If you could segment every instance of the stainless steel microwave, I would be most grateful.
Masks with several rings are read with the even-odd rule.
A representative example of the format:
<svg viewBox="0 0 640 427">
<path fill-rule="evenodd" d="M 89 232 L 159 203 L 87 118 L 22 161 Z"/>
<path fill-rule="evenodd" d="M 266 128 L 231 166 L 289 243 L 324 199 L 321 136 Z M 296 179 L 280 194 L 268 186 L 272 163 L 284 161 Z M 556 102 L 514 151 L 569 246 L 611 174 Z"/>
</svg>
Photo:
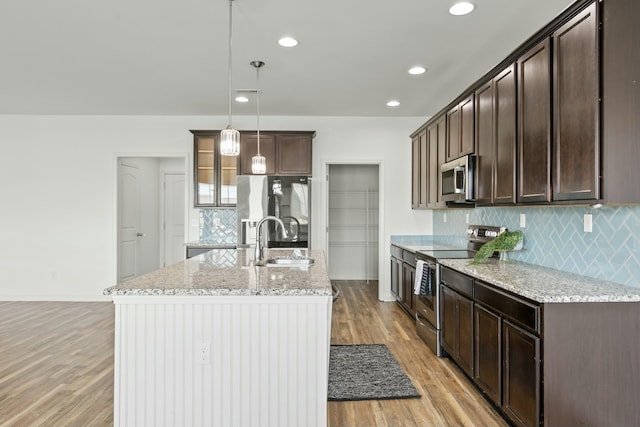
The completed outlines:
<svg viewBox="0 0 640 427">
<path fill-rule="evenodd" d="M 440 165 L 440 200 L 447 202 L 460 203 L 472 203 L 474 200 L 474 178 L 475 156 L 471 155 L 467 155 L 446 163 Z"/>
</svg>

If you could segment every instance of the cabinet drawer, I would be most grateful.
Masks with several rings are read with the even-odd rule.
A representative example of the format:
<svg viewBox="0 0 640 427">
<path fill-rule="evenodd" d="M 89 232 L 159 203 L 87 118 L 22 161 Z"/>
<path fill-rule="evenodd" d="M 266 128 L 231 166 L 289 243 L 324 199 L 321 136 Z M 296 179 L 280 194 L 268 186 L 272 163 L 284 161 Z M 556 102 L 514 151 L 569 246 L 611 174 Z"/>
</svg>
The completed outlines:
<svg viewBox="0 0 640 427">
<path fill-rule="evenodd" d="M 409 264 L 414 267 L 416 266 L 416 258 L 415 253 L 407 250 L 403 250 L 403 254 L 402 257 L 403 261 Z"/>
<path fill-rule="evenodd" d="M 470 297 L 473 297 L 473 279 L 470 277 L 463 274 L 450 269 L 446 267 L 441 267 L 441 273 L 440 278 L 441 282 L 450 288 L 455 290 Z"/>
<path fill-rule="evenodd" d="M 540 306 L 533 303 L 525 301 L 496 289 L 476 280 L 474 289 L 476 301 L 481 303 L 488 307 L 492 308 L 507 317 L 536 333 L 540 334 Z"/>
<path fill-rule="evenodd" d="M 392 256 L 398 259 L 402 259 L 403 249 L 397 246 L 393 245 L 391 245 L 390 250 L 391 256 Z"/>
</svg>

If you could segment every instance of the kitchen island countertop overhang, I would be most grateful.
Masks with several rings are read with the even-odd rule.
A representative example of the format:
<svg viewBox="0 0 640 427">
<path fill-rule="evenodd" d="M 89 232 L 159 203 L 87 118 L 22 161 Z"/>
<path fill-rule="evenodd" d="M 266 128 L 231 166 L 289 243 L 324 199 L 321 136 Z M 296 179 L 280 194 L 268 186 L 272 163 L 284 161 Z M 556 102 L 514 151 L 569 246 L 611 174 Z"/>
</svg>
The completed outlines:
<svg viewBox="0 0 640 427">
<path fill-rule="evenodd" d="M 307 266 L 255 266 L 253 262 L 253 250 L 249 248 L 236 249 L 235 259 L 216 259 L 214 250 L 166 267 L 120 283 L 104 290 L 104 295 L 121 296 L 181 295 L 186 296 L 241 296 L 258 295 L 287 296 L 332 295 L 331 283 L 327 274 L 323 251 L 317 250 L 302 250 L 314 259 L 314 264 Z M 289 249 L 270 249 L 266 256 L 291 256 L 301 250 Z"/>
</svg>

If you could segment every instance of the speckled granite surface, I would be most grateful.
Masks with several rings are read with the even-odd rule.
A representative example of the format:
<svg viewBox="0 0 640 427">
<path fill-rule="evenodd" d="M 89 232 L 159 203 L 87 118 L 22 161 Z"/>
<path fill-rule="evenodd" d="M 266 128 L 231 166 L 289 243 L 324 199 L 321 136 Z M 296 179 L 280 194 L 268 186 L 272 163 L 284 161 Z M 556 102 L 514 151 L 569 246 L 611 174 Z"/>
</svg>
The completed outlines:
<svg viewBox="0 0 640 427">
<path fill-rule="evenodd" d="M 185 244 L 186 247 L 203 248 L 210 248 L 212 249 L 219 248 L 223 249 L 228 248 L 235 248 L 238 246 L 235 244 L 228 244 L 203 240 L 205 241 L 195 241 L 189 242 Z"/>
<path fill-rule="evenodd" d="M 441 250 L 464 249 L 466 246 L 455 246 L 438 241 L 434 241 L 432 235 L 392 235 L 390 239 L 391 244 L 413 252 L 423 250 Z"/>
<path fill-rule="evenodd" d="M 230 265 L 228 260 L 221 262 L 215 255 L 215 251 L 208 252 L 179 263 L 142 275 L 104 290 L 104 295 L 134 295 L 138 296 L 159 295 L 201 296 L 284 295 L 298 296 L 313 295 L 332 295 L 331 285 L 328 276 L 323 252 L 318 250 L 301 250 L 301 254 L 314 258 L 314 264 L 307 267 L 257 267 L 252 265 L 253 249 L 237 249 L 235 264 Z M 271 249 L 266 252 L 266 257 L 292 255 L 293 249 Z"/>
<path fill-rule="evenodd" d="M 485 264 L 470 265 L 470 260 L 454 259 L 442 259 L 439 263 L 501 288 L 541 303 L 592 302 L 640 302 L 640 289 L 606 281 L 521 262 L 492 260 Z"/>
</svg>

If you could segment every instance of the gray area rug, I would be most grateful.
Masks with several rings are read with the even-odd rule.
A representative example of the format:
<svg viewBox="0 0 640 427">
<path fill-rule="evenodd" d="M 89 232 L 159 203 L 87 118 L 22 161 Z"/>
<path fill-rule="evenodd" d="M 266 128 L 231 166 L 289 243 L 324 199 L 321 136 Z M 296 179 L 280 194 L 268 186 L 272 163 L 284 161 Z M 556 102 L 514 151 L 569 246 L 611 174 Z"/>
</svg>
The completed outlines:
<svg viewBox="0 0 640 427">
<path fill-rule="evenodd" d="M 408 377 L 384 344 L 374 344 L 372 345 L 331 345 L 330 352 L 328 391 L 328 401 L 336 401 L 392 399 L 417 398 L 421 397 Z"/>
</svg>

